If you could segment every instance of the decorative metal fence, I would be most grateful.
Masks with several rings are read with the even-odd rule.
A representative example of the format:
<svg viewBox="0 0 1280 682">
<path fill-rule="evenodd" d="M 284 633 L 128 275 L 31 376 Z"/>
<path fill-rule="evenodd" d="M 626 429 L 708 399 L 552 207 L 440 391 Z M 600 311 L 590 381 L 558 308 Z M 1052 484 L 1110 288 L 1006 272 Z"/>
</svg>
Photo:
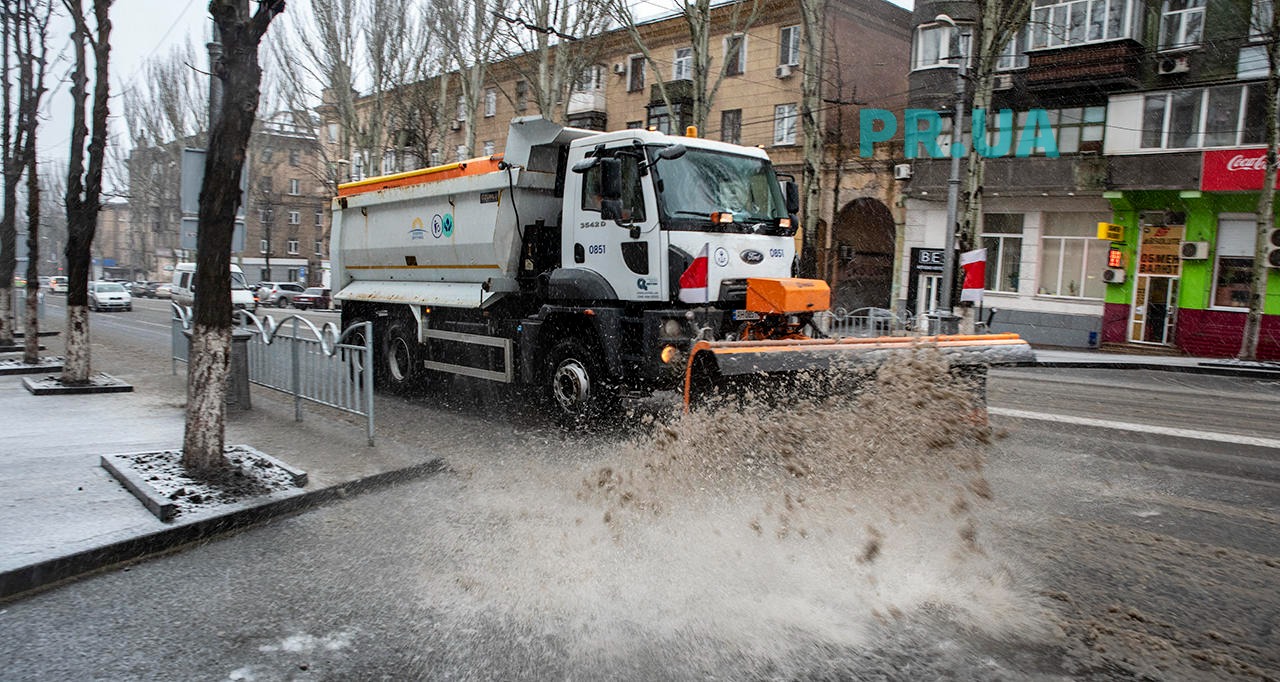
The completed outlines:
<svg viewBox="0 0 1280 682">
<path fill-rule="evenodd" d="M 849 311 L 842 308 L 831 311 L 826 311 L 816 314 L 813 323 L 824 334 L 831 337 L 867 337 L 901 335 L 911 331 L 911 320 L 899 316 L 891 310 L 880 308 L 868 307 Z"/>
<path fill-rule="evenodd" d="M 252 383 L 294 395 L 296 421 L 302 421 L 302 400 L 308 401 L 366 417 L 368 444 L 374 443 L 374 414 L 372 322 L 363 322 L 340 332 L 335 324 L 326 322 L 321 328 L 299 315 L 290 315 L 278 323 L 270 316 L 257 317 L 244 311 L 237 311 L 239 329 L 252 335 L 247 341 L 248 380 Z M 191 325 L 191 310 L 174 303 L 172 320 L 173 368 L 176 374 L 176 362 L 189 362 L 189 342 L 185 332 Z"/>
</svg>

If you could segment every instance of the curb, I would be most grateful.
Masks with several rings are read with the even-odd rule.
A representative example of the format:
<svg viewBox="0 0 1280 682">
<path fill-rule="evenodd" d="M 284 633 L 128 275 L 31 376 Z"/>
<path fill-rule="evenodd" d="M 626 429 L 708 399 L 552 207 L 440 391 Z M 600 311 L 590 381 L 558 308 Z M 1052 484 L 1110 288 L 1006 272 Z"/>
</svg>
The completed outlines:
<svg viewBox="0 0 1280 682">
<path fill-rule="evenodd" d="M 56 395 L 68 395 L 114 393 L 133 392 L 133 386 L 105 373 L 98 372 L 91 376 L 88 383 L 83 385 L 66 385 L 54 376 L 47 377 L 56 380 L 56 385 L 44 385 L 40 379 L 33 379 L 29 376 L 23 377 L 23 383 L 26 389 L 35 396 Z"/>
<path fill-rule="evenodd" d="M 116 564 L 142 559 L 150 555 L 175 550 L 186 544 L 203 541 L 276 518 L 391 485 L 437 474 L 447 470 L 443 460 L 438 458 L 401 469 L 381 473 L 227 513 L 223 515 L 205 518 L 151 533 L 0 573 L 0 604 L 62 582 L 72 580 Z"/>
<path fill-rule="evenodd" d="M 1280 379 L 1280 371 L 1257 368 L 1234 367 L 1218 365 L 1172 365 L 1146 362 L 1084 361 L 1036 361 L 1034 366 L 1049 368 L 1088 368 L 1161 371 L 1265 379 Z"/>
</svg>

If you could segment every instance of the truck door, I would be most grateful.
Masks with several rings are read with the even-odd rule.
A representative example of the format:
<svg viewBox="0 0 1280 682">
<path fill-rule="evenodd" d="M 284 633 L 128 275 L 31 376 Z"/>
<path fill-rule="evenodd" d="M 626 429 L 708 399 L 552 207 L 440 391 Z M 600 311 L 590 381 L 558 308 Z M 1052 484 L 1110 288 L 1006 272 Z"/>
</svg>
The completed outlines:
<svg viewBox="0 0 1280 682">
<path fill-rule="evenodd" d="M 566 203 L 573 201 L 563 260 L 564 266 L 588 269 L 600 275 L 609 282 L 619 299 L 631 301 L 663 301 L 666 282 L 661 262 L 662 248 L 655 196 L 650 183 L 651 174 L 642 174 L 643 161 L 640 150 L 627 141 L 603 152 L 604 157 L 612 155 L 621 161 L 622 178 L 621 219 L 605 219 L 602 214 L 601 169 L 598 165 L 582 173 L 573 173 L 566 191 Z"/>
</svg>

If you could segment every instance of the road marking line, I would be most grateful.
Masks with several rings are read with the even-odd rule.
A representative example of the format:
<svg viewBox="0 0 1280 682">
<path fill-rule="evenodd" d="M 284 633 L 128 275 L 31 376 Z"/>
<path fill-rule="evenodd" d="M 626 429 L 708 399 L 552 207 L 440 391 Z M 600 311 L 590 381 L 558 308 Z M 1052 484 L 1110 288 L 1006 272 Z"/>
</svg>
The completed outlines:
<svg viewBox="0 0 1280 682">
<path fill-rule="evenodd" d="M 988 407 L 988 413 L 993 415 L 1035 420 L 1057 422 L 1082 426 L 1089 426 L 1217 442 L 1280 449 L 1280 440 L 1232 434 L 1107 420 L 1083 417 L 1035 412 L 1008 408 Z"/>
</svg>

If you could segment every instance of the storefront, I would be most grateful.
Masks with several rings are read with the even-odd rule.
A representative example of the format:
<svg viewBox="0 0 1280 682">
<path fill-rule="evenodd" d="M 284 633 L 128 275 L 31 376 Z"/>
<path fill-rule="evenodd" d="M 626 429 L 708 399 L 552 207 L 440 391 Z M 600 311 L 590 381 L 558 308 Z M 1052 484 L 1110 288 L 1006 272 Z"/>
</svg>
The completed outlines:
<svg viewBox="0 0 1280 682">
<path fill-rule="evenodd" d="M 1125 190 L 1104 193 L 1114 208 L 1112 222 L 1122 228 L 1121 239 L 1111 242 L 1112 267 L 1123 275 L 1112 274 L 1106 287 L 1103 332 L 1103 342 L 1175 348 L 1194 356 L 1233 357 L 1239 353 L 1249 302 L 1249 287 L 1256 249 L 1256 210 L 1263 179 L 1264 149 L 1258 148 L 1202 151 L 1199 188 L 1182 190 Z M 1259 359 L 1280 359 L 1280 268 L 1269 268 L 1258 353 Z"/>
</svg>

